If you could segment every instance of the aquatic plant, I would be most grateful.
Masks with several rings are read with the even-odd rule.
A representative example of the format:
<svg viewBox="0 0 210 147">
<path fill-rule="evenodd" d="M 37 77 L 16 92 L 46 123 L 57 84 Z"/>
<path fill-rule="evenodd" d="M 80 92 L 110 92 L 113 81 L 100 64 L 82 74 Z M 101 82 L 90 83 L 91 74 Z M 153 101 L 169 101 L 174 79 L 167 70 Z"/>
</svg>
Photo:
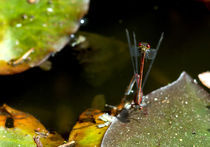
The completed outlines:
<svg viewBox="0 0 210 147">
<path fill-rule="evenodd" d="M 62 49 L 70 39 L 69 35 L 76 32 L 80 24 L 80 20 L 87 11 L 88 9 L 89 0 L 68 0 L 70 1 L 62 0 L 57 1 L 51 0 L 21 0 L 23 1 L 15 0 L 8 0 L 6 1 L 0 1 L 0 28 L 1 26 L 0 35 L 0 74 L 4 75 L 11 74 L 19 73 L 28 69 L 35 66 L 39 66 L 41 64 L 51 56 Z"/>
</svg>

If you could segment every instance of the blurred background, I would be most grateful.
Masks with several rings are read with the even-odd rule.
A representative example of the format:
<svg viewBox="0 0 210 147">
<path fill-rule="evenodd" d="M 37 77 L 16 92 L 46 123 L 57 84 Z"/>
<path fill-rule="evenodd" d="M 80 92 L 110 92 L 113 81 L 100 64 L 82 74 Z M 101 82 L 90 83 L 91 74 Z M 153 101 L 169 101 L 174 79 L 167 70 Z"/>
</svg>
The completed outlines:
<svg viewBox="0 0 210 147">
<path fill-rule="evenodd" d="M 28 112 L 37 118 L 50 130 L 56 131 L 67 137 L 72 127 L 81 113 L 86 109 L 95 105 L 95 103 L 106 103 L 112 105 L 118 105 L 133 74 L 125 33 L 125 28 L 135 32 L 137 36 L 137 41 L 142 41 L 149 42 L 154 49 L 160 37 L 161 32 L 166 33 L 144 90 L 144 95 L 177 79 L 183 70 L 196 79 L 198 74 L 205 71 L 210 70 L 210 25 L 209 2 L 200 0 L 171 1 L 155 0 L 149 0 L 145 1 L 137 0 L 99 0 L 91 0 L 89 12 L 84 18 L 85 22 L 80 27 L 81 34 L 85 32 L 89 32 L 86 38 L 92 40 L 87 48 L 79 49 L 72 48 L 69 44 L 60 52 L 50 59 L 53 68 L 49 71 L 44 71 L 37 67 L 29 70 L 20 74 L 9 76 L 0 76 L 0 100 L 1 104 L 5 103 L 17 109 Z"/>
</svg>

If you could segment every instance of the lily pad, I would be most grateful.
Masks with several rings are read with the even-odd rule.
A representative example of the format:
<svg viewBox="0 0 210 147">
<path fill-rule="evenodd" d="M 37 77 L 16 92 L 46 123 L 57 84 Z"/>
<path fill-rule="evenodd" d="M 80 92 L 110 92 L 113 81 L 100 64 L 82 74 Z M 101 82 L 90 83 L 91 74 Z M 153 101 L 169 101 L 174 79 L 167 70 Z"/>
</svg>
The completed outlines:
<svg viewBox="0 0 210 147">
<path fill-rule="evenodd" d="M 62 137 L 58 134 L 56 133 L 52 133 L 48 132 L 44 126 L 35 118 L 31 115 L 14 109 L 4 104 L 0 109 L 0 146 L 4 146 L 5 147 L 10 146 L 14 146 L 29 147 L 27 146 L 34 147 L 39 147 L 43 146 L 48 147 L 55 147 L 63 143 L 64 141 Z"/>
<path fill-rule="evenodd" d="M 87 11 L 88 9 L 89 0 L 38 0 L 34 1 L 24 0 L 9 0 L 5 1 L 0 1 L 0 28 L 1 26 L 0 35 L 0 74 L 13 74 L 21 72 L 27 70 L 28 68 L 40 65 L 43 62 L 51 55 L 61 50 L 64 46 L 69 40 L 69 35 L 76 32 L 79 26 L 80 20 Z"/>
<path fill-rule="evenodd" d="M 103 139 L 101 146 L 159 146 L 210 146 L 210 114 L 209 110 L 210 100 L 210 94 L 208 93 L 199 86 L 197 84 L 191 77 L 184 72 L 181 75 L 178 80 L 166 86 L 154 91 L 146 96 L 146 101 L 147 105 L 141 110 L 132 109 L 128 110 L 127 120 L 126 123 L 121 121 L 123 119 L 118 119 L 113 122 L 106 132 Z"/>
</svg>

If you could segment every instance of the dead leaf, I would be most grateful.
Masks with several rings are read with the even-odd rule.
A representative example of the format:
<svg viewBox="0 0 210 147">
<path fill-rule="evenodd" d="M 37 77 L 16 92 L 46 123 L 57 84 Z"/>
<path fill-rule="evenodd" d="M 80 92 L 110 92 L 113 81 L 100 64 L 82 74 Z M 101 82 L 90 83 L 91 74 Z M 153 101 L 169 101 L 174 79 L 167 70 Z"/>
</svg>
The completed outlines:
<svg viewBox="0 0 210 147">
<path fill-rule="evenodd" d="M 204 72 L 198 75 L 199 79 L 203 85 L 210 89 L 210 72 L 208 71 L 206 72 Z"/>
<path fill-rule="evenodd" d="M 4 105 L 0 107 L 0 146 L 11 146 L 9 145 L 16 146 L 30 146 L 34 147 L 38 146 L 39 147 L 42 145 L 45 147 L 55 147 L 63 143 L 63 139 L 59 134 L 55 133 L 51 133 L 48 131 L 46 129 L 36 118 L 29 114 L 14 109 L 5 104 Z"/>
</svg>

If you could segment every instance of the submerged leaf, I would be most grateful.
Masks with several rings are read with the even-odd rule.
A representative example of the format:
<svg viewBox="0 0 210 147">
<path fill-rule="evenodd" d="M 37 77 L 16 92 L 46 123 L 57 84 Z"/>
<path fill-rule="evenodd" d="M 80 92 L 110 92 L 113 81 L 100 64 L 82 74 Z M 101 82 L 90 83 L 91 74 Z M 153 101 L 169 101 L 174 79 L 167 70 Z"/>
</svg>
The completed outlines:
<svg viewBox="0 0 210 147">
<path fill-rule="evenodd" d="M 76 53 L 77 58 L 84 68 L 83 74 L 89 83 L 94 86 L 98 86 L 104 84 L 104 82 L 108 80 L 108 79 L 128 65 L 130 57 L 127 48 L 127 44 L 121 41 L 111 37 L 107 37 L 97 34 L 85 32 L 79 32 L 78 34 L 80 35 L 76 41 L 72 43 L 72 46 L 78 45 L 74 48 L 74 50 L 77 54 Z"/>
<path fill-rule="evenodd" d="M 100 94 L 99 94 L 95 96 L 94 97 L 91 104 L 91 108 L 102 110 L 104 110 L 104 108 L 106 101 L 105 103 L 106 100 L 104 95 Z"/>
<path fill-rule="evenodd" d="M 87 11 L 88 7 L 89 0 L 38 0 L 34 1 L 24 0 L 6 0 L 8 1 L 1 0 L 0 3 L 0 45 L 0 74 L 12 74 L 21 72 L 31 67 L 38 66 L 44 61 L 51 55 L 61 50 L 64 46 L 69 40 L 69 35 L 76 32 L 79 26 L 79 21 Z"/>
<path fill-rule="evenodd" d="M 55 133 L 51 133 L 46 130 L 45 128 L 36 118 L 31 115 L 14 109 L 4 104 L 0 109 L 0 146 L 21 146 L 26 147 L 30 146 L 31 147 L 35 147 L 39 144 L 43 145 L 45 147 L 55 147 L 63 143 L 64 140 L 63 140 L 61 136 Z"/>
<path fill-rule="evenodd" d="M 154 91 L 146 96 L 146 101 L 147 105 L 141 110 L 132 109 L 128 111 L 127 119 L 130 121 L 123 122 L 119 119 L 114 121 L 108 129 L 104 137 L 102 142 L 102 146 L 159 146 L 210 146 L 210 116 L 209 109 L 210 99 L 210 95 L 199 86 L 195 83 L 193 79 L 185 73 L 182 73 L 178 80 L 166 86 Z"/>
</svg>

